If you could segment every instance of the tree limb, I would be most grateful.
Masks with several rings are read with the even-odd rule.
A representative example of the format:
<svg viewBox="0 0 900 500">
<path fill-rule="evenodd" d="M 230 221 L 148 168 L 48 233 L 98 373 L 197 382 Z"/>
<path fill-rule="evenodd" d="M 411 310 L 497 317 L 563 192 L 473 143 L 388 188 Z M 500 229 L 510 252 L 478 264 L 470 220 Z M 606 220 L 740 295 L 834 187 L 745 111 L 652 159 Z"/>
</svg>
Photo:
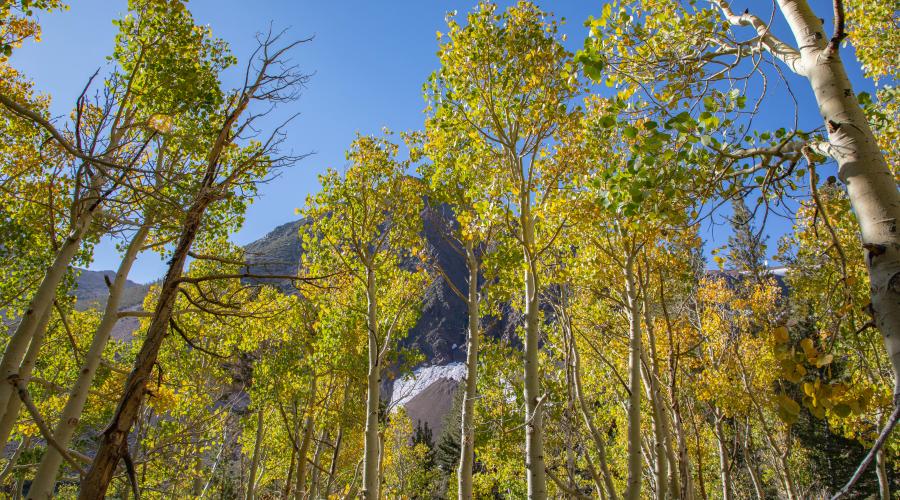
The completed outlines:
<svg viewBox="0 0 900 500">
<path fill-rule="evenodd" d="M 826 49 L 826 53 L 829 55 L 836 53 L 839 49 L 840 44 L 847 35 L 845 31 L 845 17 L 843 4 L 843 0 L 833 0 L 834 14 L 834 29 L 833 34 Z"/>
<path fill-rule="evenodd" d="M 799 51 L 772 34 L 767 24 L 758 17 L 746 11 L 741 15 L 735 14 L 726 0 L 710 0 L 712 4 L 718 6 L 729 23 L 735 26 L 750 26 L 756 30 L 760 44 L 774 56 L 785 64 L 794 72 L 800 75 L 805 74 L 801 62 L 801 55 Z"/>
<path fill-rule="evenodd" d="M 27 388 L 18 374 L 13 374 L 7 380 L 16 390 L 19 397 L 34 421 L 40 432 L 49 445 L 53 446 L 67 462 L 78 471 L 81 476 L 84 476 L 85 472 L 69 452 L 56 441 L 51 430 L 47 425 L 31 398 Z"/>
<path fill-rule="evenodd" d="M 838 500 L 844 497 L 855 485 L 884 444 L 900 417 L 900 403 L 895 407 L 885 427 L 882 431 L 878 438 L 847 484 L 832 497 L 831 500 Z"/>
</svg>

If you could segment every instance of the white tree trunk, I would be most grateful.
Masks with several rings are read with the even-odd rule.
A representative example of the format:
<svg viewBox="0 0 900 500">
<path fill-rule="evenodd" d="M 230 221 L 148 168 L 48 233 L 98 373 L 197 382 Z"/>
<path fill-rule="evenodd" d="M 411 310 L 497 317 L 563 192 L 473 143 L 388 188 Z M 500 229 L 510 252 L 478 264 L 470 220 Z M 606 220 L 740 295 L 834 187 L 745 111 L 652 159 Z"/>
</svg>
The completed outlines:
<svg viewBox="0 0 900 500">
<path fill-rule="evenodd" d="M 262 445 L 264 434 L 264 408 L 261 407 L 258 411 L 257 420 L 257 425 L 254 450 L 251 460 L 246 496 L 246 500 L 253 500 L 255 495 L 257 471 L 259 466 Z"/>
<path fill-rule="evenodd" d="M 670 474 L 670 468 L 674 468 L 675 459 L 674 452 L 672 448 L 669 415 L 665 404 L 663 392 L 659 374 L 659 365 L 657 356 L 655 331 L 647 300 L 643 305 L 647 331 L 648 349 L 642 352 L 642 358 L 646 367 L 643 371 L 645 378 L 644 383 L 647 387 L 653 420 L 656 460 L 655 472 L 657 485 L 656 492 L 657 498 L 664 500 L 670 497 L 669 488 L 671 484 L 673 489 L 672 496 L 676 496 L 680 486 L 677 473 Z"/>
<path fill-rule="evenodd" d="M 535 221 L 527 204 L 523 202 L 523 211 L 521 222 L 525 254 L 525 316 L 524 393 L 526 402 L 525 423 L 525 437 L 528 496 L 529 500 L 543 500 L 547 498 L 546 477 L 543 450 L 543 416 L 538 353 L 540 336 L 539 292 L 536 256 L 531 253 L 535 251 Z"/>
<path fill-rule="evenodd" d="M 880 500 L 891 500 L 890 483 L 889 477 L 887 472 L 885 452 L 883 448 L 878 451 L 876 455 L 876 474 L 878 479 Z"/>
<path fill-rule="evenodd" d="M 313 456 L 309 493 L 308 498 L 312 500 L 317 500 L 319 493 L 319 487 L 321 468 L 320 461 L 325 444 L 329 439 L 329 429 L 326 428 L 321 431 Z"/>
<path fill-rule="evenodd" d="M 374 271 L 370 268 L 367 272 L 367 300 L 368 356 L 369 364 L 368 368 L 367 385 L 366 419 L 364 441 L 363 484 L 362 496 L 367 500 L 379 500 L 380 495 L 379 452 L 380 369 L 379 350 L 377 335 L 378 330 L 377 315 L 376 284 Z"/>
<path fill-rule="evenodd" d="M 466 259 L 469 272 L 468 285 L 468 336 L 466 366 L 466 383 L 461 415 L 460 456 L 458 471 L 458 496 L 460 500 L 471 500 L 473 496 L 474 432 L 474 419 L 475 401 L 477 393 L 477 365 L 480 336 L 480 299 L 478 277 L 479 266 L 472 242 L 467 242 L 466 247 Z"/>
<path fill-rule="evenodd" d="M 723 497 L 723 500 L 733 500 L 731 468 L 729 461 L 729 453 L 725 442 L 726 438 L 722 423 L 722 416 L 717 413 L 714 415 L 715 421 L 714 428 L 717 441 L 719 460 L 720 477 Z"/>
<path fill-rule="evenodd" d="M 109 340 L 111 332 L 117 322 L 121 298 L 132 266 L 143 246 L 151 226 L 145 222 L 135 233 L 123 257 L 111 287 L 102 319 L 95 332 L 77 379 L 70 391 L 69 397 L 63 409 L 54 433 L 54 439 L 63 447 L 67 449 L 75 432 L 97 370 L 101 362 L 103 352 Z M 29 490 L 28 499 L 41 499 L 50 498 L 54 490 L 55 482 L 63 457 L 55 447 L 48 447 L 41 461 L 34 479 Z"/>
<path fill-rule="evenodd" d="M 854 93 L 838 51 L 827 49 L 829 37 L 825 32 L 821 21 L 810 8 L 806 0 L 777 0 L 796 40 L 800 51 L 800 73 L 808 79 L 827 129 L 829 142 L 827 152 L 837 161 L 839 178 L 847 185 L 850 202 L 859 224 L 863 243 L 867 250 L 867 262 L 870 280 L 871 305 L 875 323 L 882 334 L 886 349 L 893 367 L 895 380 L 894 395 L 895 404 L 900 403 L 900 234 L 897 229 L 900 212 L 900 192 Z"/>
<path fill-rule="evenodd" d="M 572 354 L 572 374 L 575 396 L 579 404 L 579 409 L 585 423 L 589 430 L 590 435 L 597 449 L 602 483 L 595 485 L 598 490 L 603 492 L 611 500 L 617 500 L 617 493 L 607 461 L 607 453 L 605 439 L 596 427 L 584 396 L 581 374 L 580 356 L 574 335 L 571 334 L 570 342 Z"/>
<path fill-rule="evenodd" d="M 642 338 L 639 300 L 633 267 L 635 256 L 632 252 L 627 259 L 625 271 L 626 301 L 626 306 L 629 323 L 629 377 L 628 381 L 630 394 L 627 413 L 628 427 L 627 482 L 625 496 L 626 500 L 637 500 L 641 499 L 642 462 L 641 439 L 641 362 Z"/>
<path fill-rule="evenodd" d="M 0 406 L 7 414 L 11 410 L 10 405 L 16 405 L 17 398 L 10 397 L 13 393 L 13 386 L 5 381 L 19 371 L 19 366 L 34 336 L 42 334 L 41 329 L 46 330 L 46 323 L 41 327 L 41 319 L 45 312 L 49 311 L 56 296 L 57 289 L 75 255 L 81 247 L 82 240 L 89 229 L 94 215 L 94 210 L 84 210 L 75 220 L 72 230 L 60 247 L 53 262 L 46 272 L 26 311 L 9 340 L 0 363 Z M 5 449 L 11 429 L 2 428 L 0 432 L 0 449 Z M 19 413 L 16 407 L 13 418 Z"/>
<path fill-rule="evenodd" d="M 297 500 L 301 500 L 306 496 L 307 492 L 306 484 L 307 458 L 314 431 L 315 422 L 314 417 L 316 399 L 317 379 L 313 374 L 310 385 L 309 402 L 307 406 L 303 437 L 298 450 L 298 463 L 296 479 L 295 495 Z"/>
<path fill-rule="evenodd" d="M 23 384 L 27 385 L 29 381 L 47 330 L 49 322 L 52 316 L 52 308 L 47 308 L 39 319 L 34 336 L 22 361 L 22 363 L 19 367 L 18 374 L 21 379 Z M 0 421 L 0 436 L 2 436 L 3 442 L 7 442 L 17 421 L 22 402 L 20 398 L 17 396 L 9 400 L 5 413 Z M 5 385 L 12 386 L 8 382 L 0 384 Z"/>
</svg>

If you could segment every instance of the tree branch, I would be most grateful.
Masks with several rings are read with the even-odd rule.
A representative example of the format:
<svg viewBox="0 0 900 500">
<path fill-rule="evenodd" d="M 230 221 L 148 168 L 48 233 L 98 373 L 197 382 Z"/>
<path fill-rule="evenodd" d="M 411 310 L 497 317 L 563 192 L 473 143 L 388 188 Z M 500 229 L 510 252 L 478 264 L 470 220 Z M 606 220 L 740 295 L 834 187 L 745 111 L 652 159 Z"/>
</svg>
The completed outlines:
<svg viewBox="0 0 900 500">
<path fill-rule="evenodd" d="M 831 500 L 838 500 L 844 497 L 855 485 L 884 444 L 900 417 L 900 404 L 896 405 L 885 427 L 882 431 L 878 438 L 847 484 L 832 497 Z"/>
<path fill-rule="evenodd" d="M 81 476 L 84 476 L 85 472 L 69 452 L 56 441 L 51 430 L 50 430 L 31 398 L 27 388 L 18 374 L 12 374 L 7 380 L 16 390 L 20 399 L 34 421 L 40 432 L 49 445 L 53 446 L 67 462 L 75 468 Z"/>
<path fill-rule="evenodd" d="M 834 29 L 833 34 L 826 49 L 826 52 L 829 56 L 837 52 L 840 44 L 847 35 L 845 31 L 845 17 L 843 4 L 843 0 L 833 0 L 834 14 Z"/>
<path fill-rule="evenodd" d="M 69 142 L 49 121 L 33 111 L 15 101 L 2 93 L 0 93 L 0 103 L 16 115 L 29 120 L 37 124 L 51 135 L 56 142 L 68 153 L 75 157 L 92 164 L 102 165 L 111 168 L 121 168 L 117 164 L 97 157 L 85 154 Z"/>
<path fill-rule="evenodd" d="M 800 75 L 805 74 L 801 63 L 801 55 L 798 50 L 778 38 L 771 33 L 768 25 L 756 16 L 746 11 L 741 15 L 735 14 L 726 0 L 709 0 L 713 4 L 719 7 L 727 21 L 733 26 L 750 26 L 756 30 L 760 44 L 774 56 L 785 64 L 794 72 Z"/>
</svg>

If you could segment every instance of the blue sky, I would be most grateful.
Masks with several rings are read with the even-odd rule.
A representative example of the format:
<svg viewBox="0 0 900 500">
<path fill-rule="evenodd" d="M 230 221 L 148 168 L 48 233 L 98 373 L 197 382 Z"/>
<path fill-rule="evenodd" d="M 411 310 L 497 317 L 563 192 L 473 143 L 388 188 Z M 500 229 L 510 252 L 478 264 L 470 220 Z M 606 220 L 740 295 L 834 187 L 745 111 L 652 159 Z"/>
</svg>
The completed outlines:
<svg viewBox="0 0 900 500">
<path fill-rule="evenodd" d="M 300 113 L 287 129 L 287 147 L 295 153 L 316 153 L 282 173 L 278 180 L 261 187 L 262 196 L 248 209 L 246 226 L 232 238 L 239 245 L 255 240 L 279 224 L 296 219 L 295 209 L 303 206 L 306 195 L 319 187 L 315 176 L 325 168 L 344 166 L 344 151 L 356 133 L 377 133 L 384 125 L 396 131 L 421 128 L 423 107 L 422 84 L 437 65 L 435 31 L 445 31 L 444 13 L 451 10 L 468 11 L 476 1 L 407 0 L 382 1 L 194 0 L 187 3 L 198 23 L 210 25 L 214 35 L 227 40 L 242 63 L 255 46 L 254 35 L 272 22 L 275 29 L 288 28 L 290 37 L 303 38 L 314 34 L 315 39 L 294 51 L 294 61 L 305 71 L 315 74 L 301 99 L 281 110 L 283 116 Z M 27 45 L 13 55 L 13 64 L 36 82 L 37 90 L 53 96 L 53 113 L 65 117 L 90 74 L 106 64 L 105 58 L 111 51 L 116 29 L 111 22 L 126 10 L 125 0 L 71 0 L 69 11 L 40 15 L 44 41 Z M 582 22 L 590 15 L 599 13 L 604 2 L 599 0 L 538 2 L 542 7 L 567 20 L 563 28 L 571 51 L 580 47 L 586 33 Z M 769 104 L 756 124 L 764 128 L 791 125 L 794 109 L 782 88 L 769 93 Z M 807 83 L 795 79 L 793 87 L 801 105 L 801 126 L 813 127 L 821 123 Z M 147 283 L 163 275 L 166 265 L 153 255 L 143 255 L 132 272 L 132 280 Z M 119 257 L 110 241 L 99 245 L 91 269 L 116 269 Z M 858 91 L 871 90 L 871 83 L 862 80 L 851 53 L 844 55 Z M 702 236 L 716 244 L 724 243 L 728 229 L 708 224 Z M 737 12 L 748 6 L 765 9 L 758 15 L 768 19 L 771 7 L 770 3 L 746 0 L 732 3 Z M 775 240 L 788 228 L 788 221 L 769 221 L 770 250 L 774 250 Z M 812 0 L 813 7 L 830 22 L 830 0 Z M 782 23 L 775 22 L 774 32 L 790 39 Z M 237 70 L 226 75 L 225 85 L 236 84 Z"/>
</svg>

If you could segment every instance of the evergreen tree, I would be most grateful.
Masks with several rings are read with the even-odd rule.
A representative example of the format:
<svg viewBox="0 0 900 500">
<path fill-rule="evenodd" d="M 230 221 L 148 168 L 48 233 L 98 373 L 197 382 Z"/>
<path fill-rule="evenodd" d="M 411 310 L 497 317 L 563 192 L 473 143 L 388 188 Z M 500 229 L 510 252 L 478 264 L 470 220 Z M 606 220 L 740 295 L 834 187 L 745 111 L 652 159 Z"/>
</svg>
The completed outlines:
<svg viewBox="0 0 900 500">
<path fill-rule="evenodd" d="M 769 274 L 766 263 L 767 237 L 758 232 L 753 220 L 753 214 L 747 207 L 743 197 L 738 197 L 732 200 L 733 214 L 729 221 L 734 233 L 728 238 L 728 260 L 731 268 L 743 274 L 747 274 L 755 281 L 760 281 L 766 278 Z"/>
<path fill-rule="evenodd" d="M 461 429 L 459 423 L 461 417 L 462 401 L 464 394 L 464 386 L 460 385 L 454 396 L 453 402 L 447 414 L 444 418 L 444 424 L 435 449 L 435 461 L 440 470 L 442 475 L 449 477 L 457 467 L 460 456 Z"/>
</svg>

